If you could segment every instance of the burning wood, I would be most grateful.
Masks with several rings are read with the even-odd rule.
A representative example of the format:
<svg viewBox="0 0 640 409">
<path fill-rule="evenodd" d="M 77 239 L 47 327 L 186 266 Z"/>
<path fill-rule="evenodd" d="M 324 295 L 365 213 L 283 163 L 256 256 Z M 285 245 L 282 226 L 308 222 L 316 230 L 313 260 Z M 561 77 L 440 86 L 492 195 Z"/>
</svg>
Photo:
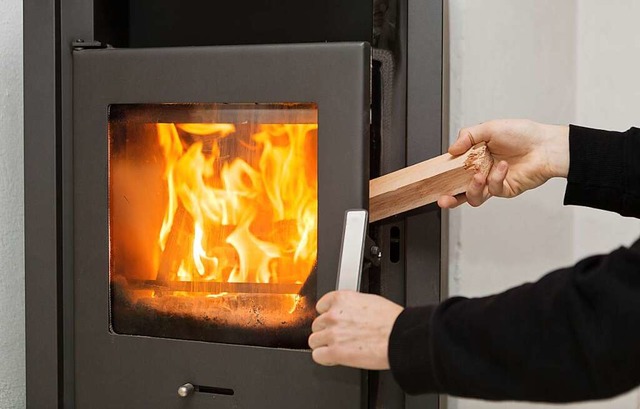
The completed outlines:
<svg viewBox="0 0 640 409">
<path fill-rule="evenodd" d="M 303 283 L 313 267 L 317 252 L 317 170 L 307 167 L 307 158 L 315 153 L 316 147 L 309 143 L 309 133 L 317 130 L 317 125 L 264 125 L 250 137 L 253 156 L 226 161 L 221 159 L 221 139 L 237 131 L 234 125 L 225 124 L 157 124 L 159 142 L 164 152 L 168 197 L 167 211 L 158 241 L 163 251 L 157 280 L 268 283 Z M 191 133 L 192 144 L 186 148 L 178 130 Z M 215 249 L 228 249 L 216 254 Z M 207 150 L 202 144 L 206 138 Z"/>
<path fill-rule="evenodd" d="M 162 220 L 154 213 L 155 238 L 157 254 L 149 257 L 158 276 L 136 273 L 129 258 L 112 259 L 111 277 L 113 329 L 120 333 L 232 342 L 242 332 L 247 342 L 256 345 L 276 345 L 287 332 L 295 335 L 286 346 L 304 347 L 307 330 L 315 315 L 315 269 L 317 254 L 317 124 L 185 123 L 159 123 L 124 125 L 125 143 L 134 143 L 135 157 L 125 150 L 119 158 L 133 160 L 142 168 L 147 163 L 161 164 L 164 187 L 158 194 L 148 198 L 164 208 Z M 128 242 L 126 234 L 119 233 L 118 247 L 137 246 L 138 242 Z M 118 194 L 120 179 L 111 188 L 111 194 Z M 148 147 L 154 137 L 157 144 Z"/>
<path fill-rule="evenodd" d="M 133 289 L 148 289 L 160 292 L 172 292 L 176 291 L 180 292 L 209 294 L 213 296 L 221 294 L 225 295 L 230 293 L 241 294 L 298 294 L 304 285 L 300 284 L 282 284 L 260 283 L 241 283 L 190 281 L 172 281 L 164 282 L 149 280 L 127 280 L 128 286 Z"/>
<path fill-rule="evenodd" d="M 173 222 L 166 240 L 165 246 L 160 261 L 158 272 L 157 280 L 161 282 L 167 282 L 174 280 L 182 264 L 189 254 L 189 248 L 188 246 L 189 238 L 193 233 L 193 220 L 182 204 L 179 204 L 173 217 Z"/>
</svg>

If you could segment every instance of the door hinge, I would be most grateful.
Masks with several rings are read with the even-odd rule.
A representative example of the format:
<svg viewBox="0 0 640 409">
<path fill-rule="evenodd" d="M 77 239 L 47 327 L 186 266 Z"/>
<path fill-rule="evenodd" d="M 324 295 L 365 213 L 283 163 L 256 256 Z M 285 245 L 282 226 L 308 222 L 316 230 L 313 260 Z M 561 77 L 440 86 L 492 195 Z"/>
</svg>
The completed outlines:
<svg viewBox="0 0 640 409">
<path fill-rule="evenodd" d="M 78 51 L 88 49 L 100 49 L 113 48 L 109 45 L 98 41 L 86 41 L 82 39 L 77 39 L 71 42 L 71 46 L 74 51 Z"/>
</svg>

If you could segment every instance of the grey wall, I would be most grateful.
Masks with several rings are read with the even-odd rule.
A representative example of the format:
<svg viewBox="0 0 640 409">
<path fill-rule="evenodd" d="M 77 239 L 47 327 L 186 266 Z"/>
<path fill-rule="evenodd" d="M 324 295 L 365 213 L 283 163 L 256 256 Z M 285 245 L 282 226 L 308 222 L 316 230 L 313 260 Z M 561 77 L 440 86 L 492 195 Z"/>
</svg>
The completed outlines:
<svg viewBox="0 0 640 409">
<path fill-rule="evenodd" d="M 451 90 L 451 139 L 460 127 L 496 118 L 529 118 L 544 122 L 562 124 L 575 123 L 596 127 L 624 130 L 633 124 L 640 127 L 640 39 L 636 19 L 640 12 L 640 3 L 635 0 L 482 0 L 449 0 L 450 12 Z M 512 200 L 494 199 L 480 209 L 465 207 L 451 213 L 450 274 L 451 295 L 479 296 L 488 295 L 525 282 L 535 280 L 553 269 L 568 265 L 585 256 L 609 251 L 640 236 L 640 222 L 595 210 L 561 207 L 565 182 L 557 179 L 542 188 Z M 450 409 L 508 408 L 512 409 L 555 408 L 560 406 L 519 403 L 498 403 L 449 398 Z M 637 392 L 633 392 L 616 400 L 561 407 L 587 409 L 640 409 Z"/>
<path fill-rule="evenodd" d="M 22 54 L 22 0 L 0 0 L 0 408 L 20 408 L 25 406 L 24 321 L 23 200 L 23 157 Z"/>
</svg>

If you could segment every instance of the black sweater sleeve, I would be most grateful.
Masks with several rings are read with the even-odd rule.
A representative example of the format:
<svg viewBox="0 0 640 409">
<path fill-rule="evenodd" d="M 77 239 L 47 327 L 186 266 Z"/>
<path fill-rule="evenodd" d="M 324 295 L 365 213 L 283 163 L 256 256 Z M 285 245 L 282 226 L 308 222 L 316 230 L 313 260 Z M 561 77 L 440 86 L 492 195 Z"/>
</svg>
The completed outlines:
<svg viewBox="0 0 640 409">
<path fill-rule="evenodd" d="M 389 343 L 389 359 L 394 378 L 408 394 L 440 393 L 491 400 L 517 400 L 565 402 L 606 398 L 622 393 L 640 384 L 640 241 L 628 249 L 622 248 L 608 255 L 589 258 L 572 267 L 553 272 L 536 283 L 524 285 L 495 296 L 473 299 L 457 297 L 436 306 L 408 308 L 396 319 Z M 640 130 L 634 129 L 622 134 L 571 127 L 571 162 L 566 203 L 596 207 L 634 216 L 640 215 Z"/>
<path fill-rule="evenodd" d="M 617 212 L 625 216 L 640 217 L 640 129 L 632 128 L 626 132 L 613 132 L 570 126 L 570 166 L 565 201 L 565 205 L 579 205 Z"/>
<path fill-rule="evenodd" d="M 607 398 L 624 392 L 640 384 L 640 242 L 630 249 L 621 249 L 607 256 L 590 258 L 573 267 L 551 273 L 535 284 L 527 284 L 495 296 L 475 299 L 453 298 L 438 306 L 407 308 L 397 319 L 390 337 L 389 358 L 394 378 L 407 393 L 446 393 L 451 395 L 492 400 L 517 400 L 563 402 Z"/>
</svg>

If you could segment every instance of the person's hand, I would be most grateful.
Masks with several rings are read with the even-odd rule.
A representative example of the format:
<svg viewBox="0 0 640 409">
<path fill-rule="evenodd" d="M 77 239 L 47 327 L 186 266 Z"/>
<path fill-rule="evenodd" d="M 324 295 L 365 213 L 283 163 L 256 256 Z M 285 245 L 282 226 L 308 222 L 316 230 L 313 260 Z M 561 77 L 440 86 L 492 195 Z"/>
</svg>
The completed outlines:
<svg viewBox="0 0 640 409">
<path fill-rule="evenodd" d="M 313 352 L 312 356 L 315 362 L 327 366 L 339 365 L 372 370 L 382 370 L 389 369 L 388 350 L 389 338 L 396 319 L 404 308 L 377 295 L 365 294 L 349 291 L 335 291 L 327 294 L 319 300 L 316 307 L 319 315 L 312 324 L 312 333 L 308 341 Z"/>
<path fill-rule="evenodd" d="M 487 177 L 480 174 L 475 175 L 465 194 L 457 196 L 443 196 L 437 201 L 441 208 L 454 208 L 466 202 L 475 207 L 480 206 L 492 196 L 507 198 L 515 197 L 526 191 L 540 186 L 553 177 L 567 177 L 569 165 L 569 127 L 563 126 L 545 125 L 526 120 L 496 120 L 460 130 L 457 141 L 450 147 L 449 153 L 455 156 L 461 155 L 471 148 L 474 143 L 486 142 L 495 162 Z"/>
</svg>

